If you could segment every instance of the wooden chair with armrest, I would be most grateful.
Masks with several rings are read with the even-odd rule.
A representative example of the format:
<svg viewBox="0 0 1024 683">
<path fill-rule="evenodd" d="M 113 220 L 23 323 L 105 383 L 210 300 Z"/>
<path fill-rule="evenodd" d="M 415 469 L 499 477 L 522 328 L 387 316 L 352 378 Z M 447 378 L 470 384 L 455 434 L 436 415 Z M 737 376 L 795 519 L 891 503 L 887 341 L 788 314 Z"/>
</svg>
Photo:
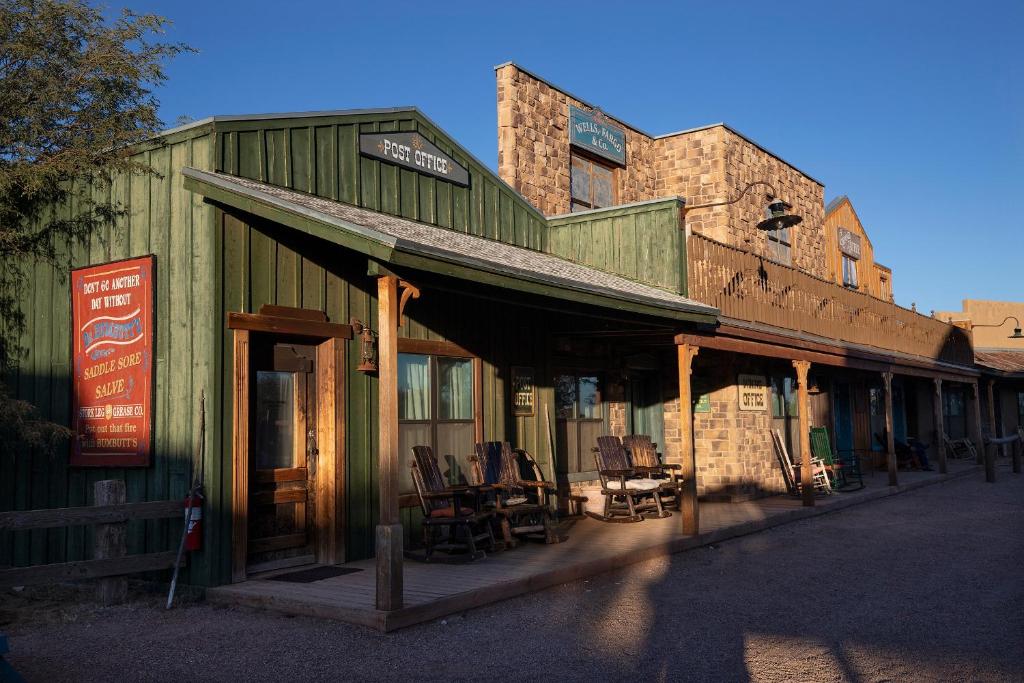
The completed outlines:
<svg viewBox="0 0 1024 683">
<path fill-rule="evenodd" d="M 663 508 L 660 493 L 660 482 L 641 475 L 630 463 L 620 440 L 615 436 L 602 436 L 597 438 L 598 446 L 593 450 L 601 486 L 601 493 L 605 498 L 604 511 L 602 515 L 589 511 L 585 513 L 594 519 L 610 522 L 638 522 L 644 520 L 643 513 L 648 512 L 653 508 L 657 517 L 666 517 L 672 515 Z"/>
<path fill-rule="evenodd" d="M 680 475 L 681 465 L 674 463 L 667 464 L 662 462 L 656 447 L 650 436 L 633 434 L 623 437 L 622 443 L 630 458 L 631 463 L 637 472 L 659 482 L 659 492 L 663 506 L 678 510 L 684 481 Z"/>
<path fill-rule="evenodd" d="M 500 525 L 502 536 L 507 547 L 513 547 L 519 543 L 517 537 L 540 537 L 545 543 L 557 543 L 561 541 L 555 529 L 555 513 L 549 503 L 549 497 L 558 493 L 553 484 L 539 480 L 524 480 L 521 475 L 519 455 L 508 442 L 493 441 L 475 444 L 475 455 L 471 458 L 475 483 L 490 486 L 494 491 L 493 499 L 489 503 Z"/>
<path fill-rule="evenodd" d="M 449 553 L 449 560 L 472 561 L 486 556 L 485 549 L 494 551 L 497 547 L 491 528 L 494 513 L 481 509 L 480 498 L 489 488 L 480 486 L 449 486 L 443 476 L 430 446 L 413 446 L 412 477 L 424 516 L 422 522 L 424 551 L 422 556 L 412 552 L 406 554 L 413 558 L 428 562 L 434 559 L 434 551 L 441 550 Z"/>
</svg>

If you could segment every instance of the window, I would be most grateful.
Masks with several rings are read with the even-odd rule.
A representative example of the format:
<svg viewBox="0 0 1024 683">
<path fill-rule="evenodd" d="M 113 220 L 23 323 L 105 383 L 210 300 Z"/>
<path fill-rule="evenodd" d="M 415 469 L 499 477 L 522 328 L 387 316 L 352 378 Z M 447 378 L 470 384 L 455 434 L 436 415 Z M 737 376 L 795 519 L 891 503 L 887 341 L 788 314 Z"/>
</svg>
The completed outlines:
<svg viewBox="0 0 1024 683">
<path fill-rule="evenodd" d="M 770 397 L 772 416 L 771 426 L 773 430 L 777 430 L 782 437 L 790 457 L 798 460 L 801 456 L 799 421 L 799 403 L 796 378 L 789 376 L 776 374 L 769 377 Z"/>
<path fill-rule="evenodd" d="M 857 260 L 845 254 L 842 254 L 842 281 L 844 286 L 856 289 L 858 286 Z"/>
<path fill-rule="evenodd" d="M 892 295 L 890 283 L 888 277 L 884 275 L 881 275 L 879 281 L 879 297 L 883 300 L 888 301 L 892 299 Z"/>
<path fill-rule="evenodd" d="M 596 467 L 592 450 L 597 445 L 597 437 L 607 432 L 602 403 L 600 378 L 594 375 L 560 374 L 555 377 L 556 449 L 556 474 L 569 476 L 594 471 Z"/>
<path fill-rule="evenodd" d="M 614 204 L 614 170 L 573 153 L 571 157 L 571 211 L 580 211 L 610 206 Z"/>
<path fill-rule="evenodd" d="M 410 470 L 413 445 L 428 445 L 432 447 L 442 473 L 446 473 L 451 483 L 461 482 L 468 465 L 468 457 L 473 453 L 474 441 L 473 397 L 473 364 L 471 359 L 428 355 L 400 353 L 398 357 L 398 399 L 400 466 L 400 492 L 415 493 Z"/>
<path fill-rule="evenodd" d="M 1024 428 L 1024 392 L 1017 392 L 1018 415 L 1019 419 L 1018 424 Z"/>
<path fill-rule="evenodd" d="M 791 265 L 791 236 L 790 227 L 775 231 L 769 231 L 767 234 L 768 243 L 767 244 L 768 251 L 767 255 L 770 259 L 785 265 Z"/>
</svg>

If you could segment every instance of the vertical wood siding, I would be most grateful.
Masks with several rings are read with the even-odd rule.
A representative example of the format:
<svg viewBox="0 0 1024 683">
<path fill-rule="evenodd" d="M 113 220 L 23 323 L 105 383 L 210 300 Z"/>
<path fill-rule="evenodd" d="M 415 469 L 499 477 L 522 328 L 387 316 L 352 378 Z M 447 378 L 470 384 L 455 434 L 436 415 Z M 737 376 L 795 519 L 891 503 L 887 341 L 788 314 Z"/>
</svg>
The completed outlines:
<svg viewBox="0 0 1024 683">
<path fill-rule="evenodd" d="M 184 497 L 187 491 L 189 464 L 195 442 L 194 419 L 200 391 L 205 388 L 212 399 L 214 327 L 212 208 L 182 188 L 180 171 L 185 165 L 208 170 L 213 167 L 213 138 L 209 127 L 200 127 L 138 154 L 138 159 L 151 165 L 155 173 L 117 176 L 108 188 L 98 184 L 78 186 L 68 204 L 52 209 L 60 216 L 71 216 L 89 196 L 96 200 L 112 199 L 126 213 L 94 234 L 86 244 L 56 245 L 65 266 L 31 265 L 32 275 L 20 303 L 27 322 L 21 341 L 27 352 L 8 384 L 18 397 L 34 403 L 46 418 L 67 425 L 70 420 L 70 280 L 67 269 L 152 253 L 157 256 L 156 325 L 153 463 L 149 468 L 68 468 L 68 446 L 43 451 L 5 443 L 0 460 L 0 510 L 91 505 L 93 483 L 108 478 L 125 480 L 128 502 Z M 78 560 L 92 557 L 92 535 L 86 526 L 13 533 L 0 531 L 0 565 L 19 565 Z M 166 550 L 175 546 L 180 525 L 170 519 L 129 523 L 128 546 L 129 553 Z M 197 555 L 186 580 L 203 584 L 211 578 L 209 553 Z M 216 430 L 212 412 L 208 416 L 207 450 L 208 462 L 216 456 L 213 434 Z"/>
</svg>

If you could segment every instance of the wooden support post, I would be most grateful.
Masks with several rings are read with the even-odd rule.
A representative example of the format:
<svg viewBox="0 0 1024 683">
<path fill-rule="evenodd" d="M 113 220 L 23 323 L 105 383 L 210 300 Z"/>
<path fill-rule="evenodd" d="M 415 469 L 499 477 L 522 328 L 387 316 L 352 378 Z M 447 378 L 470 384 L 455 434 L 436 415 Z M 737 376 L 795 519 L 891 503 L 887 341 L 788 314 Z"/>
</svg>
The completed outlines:
<svg viewBox="0 0 1024 683">
<path fill-rule="evenodd" d="M 969 385 L 969 392 L 970 400 L 972 404 L 968 415 L 970 426 L 971 437 L 976 447 L 976 464 L 980 465 L 983 464 L 985 447 L 981 425 L 980 392 L 980 388 L 977 381 Z"/>
<path fill-rule="evenodd" d="M 398 490 L 399 486 L 398 362 L 397 339 L 399 326 L 400 306 L 397 278 L 391 275 L 378 276 L 379 438 L 379 521 L 376 530 L 376 606 L 378 610 L 393 611 L 403 607 L 403 531 L 400 523 Z"/>
<path fill-rule="evenodd" d="M 1002 447 L 991 442 L 997 438 L 994 392 L 995 379 L 989 379 L 986 384 L 989 433 L 989 440 L 984 446 L 984 459 L 986 482 L 994 483 L 996 479 L 995 470 L 995 465 L 997 449 Z"/>
<path fill-rule="evenodd" d="M 885 412 L 887 463 L 889 478 L 889 486 L 898 486 L 897 467 L 897 463 L 895 451 L 894 430 L 892 384 L 893 374 L 890 370 L 881 373 L 883 381 Z"/>
<path fill-rule="evenodd" d="M 811 461 L 811 450 L 809 434 L 810 426 L 810 406 L 807 380 L 811 362 L 803 360 L 793 360 L 792 364 L 796 370 L 797 376 L 801 457 L 801 488 L 803 505 L 807 507 L 813 507 L 815 503 L 814 498 L 815 491 Z"/>
<path fill-rule="evenodd" d="M 681 472 L 684 482 L 679 508 L 683 533 L 689 535 L 697 535 L 699 531 L 699 508 L 697 490 L 695 452 L 693 440 L 693 427 L 691 377 L 693 359 L 699 352 L 699 348 L 688 344 L 682 344 L 677 346 L 678 358 L 679 405 L 679 420 Z"/>
<path fill-rule="evenodd" d="M 936 445 L 937 449 L 939 472 L 944 475 L 948 472 L 947 461 L 947 456 L 944 435 L 945 437 L 942 391 L 942 378 L 934 378 L 933 409 L 934 433 L 933 441 Z"/>
<path fill-rule="evenodd" d="M 127 521 L 107 524 L 97 524 L 94 528 L 94 559 L 104 559 L 123 558 L 127 551 Z M 95 506 L 122 504 L 126 503 L 126 488 L 124 480 L 101 480 L 94 483 L 94 502 Z M 123 576 L 99 579 L 97 586 L 97 598 L 100 603 L 106 605 L 122 604 L 127 598 L 127 579 Z"/>
</svg>

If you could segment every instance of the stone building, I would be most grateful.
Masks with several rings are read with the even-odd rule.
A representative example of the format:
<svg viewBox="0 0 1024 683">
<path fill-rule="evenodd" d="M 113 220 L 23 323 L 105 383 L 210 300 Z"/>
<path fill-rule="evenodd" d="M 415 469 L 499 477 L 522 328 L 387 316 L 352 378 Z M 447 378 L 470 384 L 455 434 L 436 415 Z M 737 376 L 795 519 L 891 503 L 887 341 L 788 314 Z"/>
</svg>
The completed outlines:
<svg viewBox="0 0 1024 683">
<path fill-rule="evenodd" d="M 807 427 L 827 426 L 833 446 L 870 467 L 885 467 L 886 453 L 908 439 L 918 439 L 940 455 L 943 394 L 960 391 L 968 403 L 978 395 L 970 341 L 960 329 L 898 306 L 892 300 L 891 270 L 875 262 L 872 245 L 849 200 L 843 196 L 824 207 L 824 183 L 722 122 L 665 134 L 651 134 L 511 62 L 497 66 L 498 174 L 551 220 L 551 252 L 588 265 L 652 282 L 721 309 L 719 326 L 675 338 L 694 352 L 692 426 L 684 424 L 674 380 L 675 361 L 666 357 L 650 359 L 640 370 L 626 357 L 620 375 L 631 387 L 620 406 L 609 407 L 606 428 L 618 434 L 643 429 L 654 433 L 668 459 L 684 459 L 692 437 L 700 494 L 705 498 L 738 500 L 786 489 L 785 471 L 771 439 L 776 429 L 794 458 L 807 448 Z M 782 199 L 801 222 L 776 230 L 762 230 L 771 198 Z M 800 409 L 797 386 L 803 381 L 809 390 L 806 408 Z M 660 417 L 636 408 L 657 404 Z M 889 406 L 893 435 L 887 434 L 885 406 Z"/>
</svg>

